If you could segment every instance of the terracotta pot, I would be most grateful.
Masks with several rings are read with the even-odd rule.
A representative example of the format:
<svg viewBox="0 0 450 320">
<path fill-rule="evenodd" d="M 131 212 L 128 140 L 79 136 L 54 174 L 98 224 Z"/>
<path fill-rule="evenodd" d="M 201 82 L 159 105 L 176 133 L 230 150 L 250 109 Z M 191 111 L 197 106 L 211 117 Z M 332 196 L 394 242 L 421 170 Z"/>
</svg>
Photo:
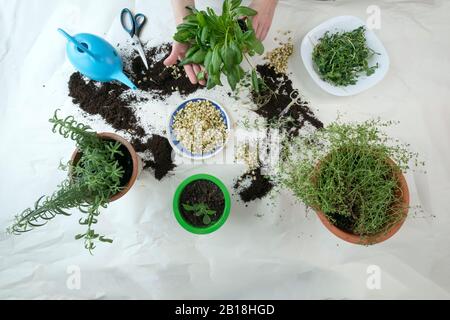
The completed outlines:
<svg viewBox="0 0 450 320">
<path fill-rule="evenodd" d="M 400 185 L 400 190 L 396 193 L 397 198 L 401 198 L 401 201 L 403 209 L 403 219 L 394 225 L 386 232 L 382 232 L 378 234 L 370 236 L 362 236 L 347 232 L 340 229 L 330 222 L 326 216 L 323 212 L 319 210 L 315 210 L 319 218 L 326 228 L 330 231 L 335 235 L 345 241 L 355 244 L 366 245 L 370 245 L 382 242 L 388 239 L 394 235 L 400 228 L 404 222 L 408 213 L 410 197 L 409 194 L 409 190 L 404 176 L 400 170 L 396 170 L 396 175 Z M 397 166 L 394 161 L 389 158 L 387 161 L 391 165 L 396 167 Z M 320 162 L 315 169 L 318 170 L 320 166 Z"/>
<path fill-rule="evenodd" d="M 120 198 L 126 194 L 132 187 L 141 171 L 142 167 L 142 162 L 140 158 L 137 154 L 132 145 L 126 140 L 120 136 L 113 133 L 105 133 L 98 133 L 97 135 L 104 139 L 117 141 L 121 143 L 122 145 L 126 147 L 131 156 L 133 165 L 132 173 L 130 178 L 128 182 L 121 191 L 114 195 L 110 199 L 110 203 Z M 81 154 L 77 148 L 72 155 L 71 159 L 71 163 L 75 164 L 81 159 Z"/>
</svg>

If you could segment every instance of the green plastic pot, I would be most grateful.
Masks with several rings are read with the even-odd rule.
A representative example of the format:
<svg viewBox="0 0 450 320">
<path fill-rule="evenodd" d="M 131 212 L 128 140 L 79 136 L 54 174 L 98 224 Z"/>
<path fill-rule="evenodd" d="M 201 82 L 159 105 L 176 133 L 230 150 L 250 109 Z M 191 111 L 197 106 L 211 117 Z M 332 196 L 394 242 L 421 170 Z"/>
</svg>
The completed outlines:
<svg viewBox="0 0 450 320">
<path fill-rule="evenodd" d="M 217 178 L 213 176 L 206 174 L 198 174 L 189 177 L 182 182 L 178 187 L 175 193 L 173 201 L 173 209 L 175 217 L 179 224 L 186 230 L 192 233 L 197 234 L 208 234 L 213 232 L 219 229 L 226 221 L 230 213 L 231 205 L 230 195 L 227 189 L 223 183 Z M 187 185 L 198 180 L 206 180 L 210 181 L 218 186 L 222 192 L 224 196 L 225 205 L 223 214 L 217 221 L 210 225 L 206 227 L 197 227 L 192 225 L 187 221 L 183 217 L 181 213 L 179 201 L 183 190 L 184 190 Z"/>
</svg>

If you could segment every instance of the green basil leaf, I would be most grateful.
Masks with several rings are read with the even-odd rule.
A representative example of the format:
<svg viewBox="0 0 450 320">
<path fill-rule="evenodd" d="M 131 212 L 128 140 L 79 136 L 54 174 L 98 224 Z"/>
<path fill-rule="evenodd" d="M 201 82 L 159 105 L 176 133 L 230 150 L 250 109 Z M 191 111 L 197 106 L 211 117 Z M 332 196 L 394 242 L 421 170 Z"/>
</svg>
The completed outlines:
<svg viewBox="0 0 450 320">
<path fill-rule="evenodd" d="M 222 60 L 220 54 L 220 47 L 217 45 L 216 45 L 213 52 L 211 64 L 212 73 L 214 73 L 214 74 L 220 71 L 221 63 L 222 65 Z M 217 81 L 216 84 L 219 84 Z"/>
<path fill-rule="evenodd" d="M 236 86 L 239 81 L 239 72 L 237 68 L 239 66 L 234 66 L 234 67 L 227 71 L 227 79 L 230 86 L 233 91 L 236 89 Z"/>
<path fill-rule="evenodd" d="M 221 47 L 220 54 L 222 59 L 225 66 L 226 67 L 228 67 L 234 64 L 234 58 L 232 49 L 226 44 L 225 44 Z"/>
<path fill-rule="evenodd" d="M 201 31 L 201 35 L 200 40 L 201 38 L 201 42 L 203 45 L 207 45 L 208 43 L 209 30 L 207 26 L 205 26 Z"/>
<path fill-rule="evenodd" d="M 210 65 L 211 63 L 213 51 L 212 50 L 208 50 L 208 52 L 207 52 L 205 57 L 204 62 L 203 64 L 207 71 L 210 71 L 211 69 Z"/>
<path fill-rule="evenodd" d="M 237 64 L 237 65 L 241 63 L 243 59 L 243 55 L 242 52 L 237 45 L 236 42 L 232 41 L 230 44 L 229 49 L 231 50 L 233 59 L 233 64 Z"/>
<path fill-rule="evenodd" d="M 196 75 L 198 80 L 205 80 L 205 72 L 203 71 L 201 71 Z"/>
<path fill-rule="evenodd" d="M 240 5 L 242 1 L 243 0 L 231 0 L 230 9 L 233 10 L 240 6 Z"/>
<path fill-rule="evenodd" d="M 206 26 L 206 20 L 204 16 L 203 12 L 199 12 L 201 11 L 197 12 L 196 16 L 199 26 L 202 27 Z"/>
<path fill-rule="evenodd" d="M 253 42 L 252 43 L 252 48 L 256 53 L 260 55 L 264 53 L 264 47 L 262 43 L 262 42 L 255 38 Z"/>
<path fill-rule="evenodd" d="M 253 90 L 257 93 L 259 93 L 260 92 L 259 87 L 259 83 L 255 68 L 254 70 L 253 68 L 251 75 L 252 84 Z"/>
<path fill-rule="evenodd" d="M 199 49 L 200 48 L 196 45 L 194 45 L 190 48 L 189 48 L 185 55 L 185 58 L 189 58 L 193 56 Z"/>
<path fill-rule="evenodd" d="M 192 55 L 192 62 L 196 64 L 202 64 L 204 61 L 206 55 L 206 51 L 202 49 L 200 49 Z"/>
<path fill-rule="evenodd" d="M 237 16 L 239 17 L 244 16 L 248 17 L 252 16 L 255 16 L 257 13 L 258 12 L 248 7 L 242 6 L 239 7 L 233 10 L 233 13 Z"/>
<path fill-rule="evenodd" d="M 209 75 L 208 77 L 206 86 L 208 90 L 211 89 L 216 86 L 216 83 L 215 83 L 213 78 Z"/>
</svg>

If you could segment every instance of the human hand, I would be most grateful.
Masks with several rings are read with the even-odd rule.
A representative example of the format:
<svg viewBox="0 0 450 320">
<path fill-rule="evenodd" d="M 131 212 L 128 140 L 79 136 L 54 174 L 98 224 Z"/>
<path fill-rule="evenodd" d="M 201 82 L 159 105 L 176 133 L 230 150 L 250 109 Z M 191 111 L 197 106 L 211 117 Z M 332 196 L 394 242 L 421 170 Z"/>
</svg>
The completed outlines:
<svg viewBox="0 0 450 320">
<path fill-rule="evenodd" d="M 257 11 L 257 15 L 254 16 L 252 20 L 253 26 L 257 37 L 261 42 L 265 39 L 271 26 L 276 6 L 278 1 L 276 0 L 253 0 L 250 5 L 250 7 Z"/>
<path fill-rule="evenodd" d="M 189 44 L 180 43 L 175 41 L 172 46 L 171 54 L 163 61 L 164 65 L 169 66 L 176 64 L 180 60 L 184 58 L 186 53 L 189 48 Z M 200 65 L 194 64 L 188 64 L 183 66 L 189 79 L 192 84 L 196 84 L 205 85 L 207 81 L 197 79 L 197 74 L 204 69 Z"/>
</svg>

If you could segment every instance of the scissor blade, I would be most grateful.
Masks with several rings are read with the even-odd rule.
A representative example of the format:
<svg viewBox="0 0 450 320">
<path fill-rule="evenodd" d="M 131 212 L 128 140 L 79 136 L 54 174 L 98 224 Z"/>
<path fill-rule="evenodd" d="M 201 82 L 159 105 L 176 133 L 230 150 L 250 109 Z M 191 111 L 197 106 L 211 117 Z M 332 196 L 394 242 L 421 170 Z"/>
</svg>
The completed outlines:
<svg viewBox="0 0 450 320">
<path fill-rule="evenodd" d="M 145 53 L 139 38 L 135 35 L 133 38 L 134 41 L 136 45 L 136 48 L 147 70 L 149 69 L 145 54 Z"/>
</svg>

